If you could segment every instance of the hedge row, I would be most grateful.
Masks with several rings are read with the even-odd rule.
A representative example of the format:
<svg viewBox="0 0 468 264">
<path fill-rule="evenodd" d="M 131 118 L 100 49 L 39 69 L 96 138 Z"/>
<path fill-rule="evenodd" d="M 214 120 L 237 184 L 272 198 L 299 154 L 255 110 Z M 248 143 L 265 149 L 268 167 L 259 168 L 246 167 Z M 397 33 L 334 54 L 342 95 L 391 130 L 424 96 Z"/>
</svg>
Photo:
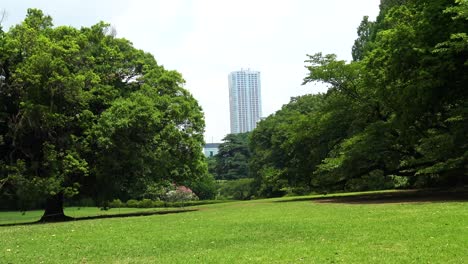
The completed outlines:
<svg viewBox="0 0 468 264">
<path fill-rule="evenodd" d="M 147 208 L 170 207 L 184 207 L 200 205 L 209 204 L 228 202 L 225 200 L 199 200 L 193 201 L 173 202 L 159 201 L 155 201 L 148 199 L 136 200 L 132 199 L 127 201 L 128 202 L 123 202 L 119 199 L 115 199 L 109 203 L 109 208 Z"/>
</svg>

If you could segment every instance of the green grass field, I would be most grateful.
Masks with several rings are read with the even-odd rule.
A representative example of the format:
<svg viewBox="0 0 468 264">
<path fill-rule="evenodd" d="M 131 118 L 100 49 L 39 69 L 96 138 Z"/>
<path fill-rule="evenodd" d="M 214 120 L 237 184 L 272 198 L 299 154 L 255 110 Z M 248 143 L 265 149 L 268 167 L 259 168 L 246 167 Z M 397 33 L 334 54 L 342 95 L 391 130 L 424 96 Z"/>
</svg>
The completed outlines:
<svg viewBox="0 0 468 264">
<path fill-rule="evenodd" d="M 351 204 L 317 202 L 308 200 L 296 201 L 292 198 L 238 202 L 198 206 L 199 211 L 176 214 L 90 220 L 59 223 L 0 227 L 0 263 L 458 263 L 468 263 L 468 207 L 466 202 L 438 202 Z M 289 199 L 293 201 L 278 202 Z M 1 218 L 6 213 L 0 213 Z"/>
<path fill-rule="evenodd" d="M 153 212 L 168 211 L 176 209 L 174 208 L 115 208 L 108 210 L 102 210 L 96 207 L 69 207 L 64 210 L 66 215 L 76 218 L 84 217 L 97 216 L 102 216 L 124 214 L 134 213 L 141 212 Z M 14 224 L 29 223 L 35 222 L 39 220 L 43 214 L 43 211 L 35 210 L 36 211 L 18 212 L 0 212 L 0 225 Z"/>
</svg>

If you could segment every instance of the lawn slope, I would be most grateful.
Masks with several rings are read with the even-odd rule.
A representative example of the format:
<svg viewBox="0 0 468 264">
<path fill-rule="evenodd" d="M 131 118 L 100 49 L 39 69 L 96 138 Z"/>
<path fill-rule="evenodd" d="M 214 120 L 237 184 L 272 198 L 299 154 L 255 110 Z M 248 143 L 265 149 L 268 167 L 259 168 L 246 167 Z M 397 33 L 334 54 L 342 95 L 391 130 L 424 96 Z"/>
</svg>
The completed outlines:
<svg viewBox="0 0 468 264">
<path fill-rule="evenodd" d="M 5 227 L 0 227 L 0 263 L 90 263 L 468 263 L 468 205 L 462 201 L 437 202 L 352 204 L 334 203 L 319 203 L 313 200 L 293 201 L 279 203 L 277 199 L 198 206 L 198 211 L 186 213 L 124 218 L 115 218 L 48 224 Z"/>
</svg>

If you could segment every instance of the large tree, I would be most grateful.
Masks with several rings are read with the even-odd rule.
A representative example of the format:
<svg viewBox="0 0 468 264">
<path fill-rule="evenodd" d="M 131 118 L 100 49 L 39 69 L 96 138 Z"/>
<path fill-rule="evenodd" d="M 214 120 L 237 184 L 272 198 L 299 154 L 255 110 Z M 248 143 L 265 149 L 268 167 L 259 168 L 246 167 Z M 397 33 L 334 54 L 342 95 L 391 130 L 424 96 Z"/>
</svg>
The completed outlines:
<svg viewBox="0 0 468 264">
<path fill-rule="evenodd" d="M 467 91 L 468 81 L 467 0 L 388 0 L 382 2 L 381 11 L 376 21 L 371 23 L 366 16 L 358 29 L 358 37 L 352 51 L 354 60 L 350 62 L 338 60 L 335 55 L 323 55 L 319 53 L 308 56 L 307 65 L 309 72 L 303 83 L 322 82 L 328 85 L 329 89 L 325 96 L 303 97 L 293 101 L 259 124 L 252 137 L 252 169 L 261 195 L 276 195 L 302 187 L 308 190 L 362 190 L 397 187 L 442 187 L 466 183 L 468 156 L 467 123 L 468 118 Z"/>
<path fill-rule="evenodd" d="M 376 23 L 377 27 L 374 39 L 371 40 L 372 50 L 364 60 L 367 88 L 392 114 L 391 124 L 397 135 L 395 147 L 402 153 L 399 170 L 416 176 L 409 179 L 415 183 L 427 184 L 461 183 L 466 172 L 467 154 L 467 91 L 468 77 L 467 70 L 468 48 L 466 35 L 468 26 L 466 17 L 460 17 L 460 10 L 466 7 L 466 1 L 439 0 L 435 1 L 407 0 L 402 3 L 388 4 L 386 9 L 382 11 Z"/>
<path fill-rule="evenodd" d="M 228 180 L 232 180 L 249 177 L 249 162 L 251 154 L 249 148 L 249 137 L 250 133 L 249 132 L 245 133 L 231 134 L 226 135 L 223 139 L 223 143 L 219 144 L 219 150 L 218 154 L 214 156 L 215 162 L 215 173 L 217 179 Z"/>
<path fill-rule="evenodd" d="M 344 139 L 318 168 L 316 174 L 329 178 L 336 175 L 353 180 L 349 186 L 368 178 L 382 179 L 383 186 L 389 176 L 407 176 L 411 186 L 440 186 L 462 183 L 466 172 L 467 154 L 466 126 L 467 112 L 466 98 L 467 72 L 466 18 L 460 17 L 461 10 L 467 1 L 457 1 L 459 5 L 453 5 L 453 1 L 437 0 L 439 1 L 408 0 L 404 1 L 385 1 L 381 7 L 381 12 L 376 22 L 369 23 L 365 17 L 358 30 L 359 37 L 353 49 L 355 61 L 350 63 L 336 61 L 333 57 L 311 56 L 310 74 L 305 81 L 322 81 L 330 84 L 331 88 L 347 96 L 362 106 L 360 114 L 370 116 L 362 130 Z"/>
<path fill-rule="evenodd" d="M 162 181 L 181 182 L 191 177 L 198 177 L 206 173 L 206 167 L 201 150 L 204 125 L 203 115 L 196 101 L 182 86 L 184 81 L 178 72 L 164 70 L 150 54 L 134 48 L 129 41 L 115 37 L 107 24 L 101 22 L 91 27 L 78 29 L 65 26 L 53 27 L 52 18 L 35 9 L 29 9 L 26 19 L 6 32 L 0 31 L 0 189 L 3 197 L 16 197 L 22 201 L 46 199 L 43 220 L 64 219 L 62 198 L 82 192 L 102 200 L 118 197 L 129 197 L 139 192 L 144 192 L 146 187 Z"/>
</svg>

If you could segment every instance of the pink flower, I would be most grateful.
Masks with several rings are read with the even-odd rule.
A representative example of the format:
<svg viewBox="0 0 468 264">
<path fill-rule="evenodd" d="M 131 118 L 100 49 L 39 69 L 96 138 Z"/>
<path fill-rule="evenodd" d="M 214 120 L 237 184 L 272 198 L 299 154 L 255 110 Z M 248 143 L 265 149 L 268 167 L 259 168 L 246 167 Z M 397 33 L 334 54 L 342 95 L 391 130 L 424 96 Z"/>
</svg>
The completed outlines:
<svg viewBox="0 0 468 264">
<path fill-rule="evenodd" d="M 176 189 L 177 191 L 182 192 L 193 193 L 193 191 L 189 188 L 185 186 L 178 186 Z"/>
</svg>

